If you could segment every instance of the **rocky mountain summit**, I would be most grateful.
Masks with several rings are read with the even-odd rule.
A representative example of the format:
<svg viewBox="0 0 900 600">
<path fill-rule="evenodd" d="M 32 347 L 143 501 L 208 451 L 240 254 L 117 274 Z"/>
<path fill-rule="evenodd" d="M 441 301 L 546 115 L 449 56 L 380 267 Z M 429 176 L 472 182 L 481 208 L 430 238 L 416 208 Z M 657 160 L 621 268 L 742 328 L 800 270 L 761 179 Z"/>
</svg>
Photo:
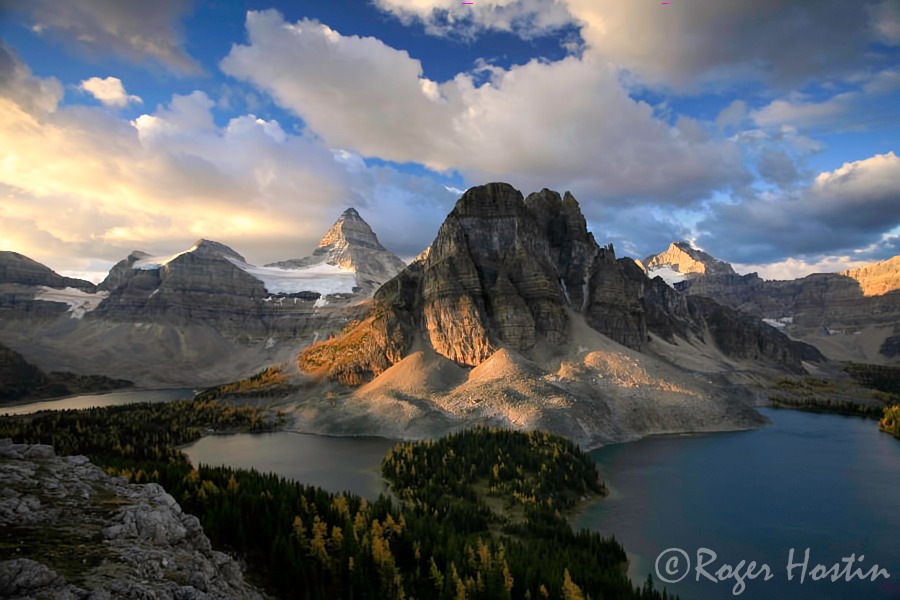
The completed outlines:
<svg viewBox="0 0 900 600">
<path fill-rule="evenodd" d="M 816 273 L 796 280 L 776 281 L 763 280 L 755 273 L 744 275 L 722 271 L 698 274 L 673 283 L 677 289 L 691 296 L 702 296 L 759 318 L 773 327 L 815 346 L 829 358 L 872 363 L 890 362 L 900 358 L 897 349 L 900 335 L 900 256 L 885 261 L 837 273 Z"/>
<path fill-rule="evenodd" d="M 379 241 L 375 233 L 354 208 L 348 208 L 323 237 L 311 256 L 272 263 L 264 266 L 288 269 L 300 269 L 322 264 L 332 265 L 351 270 L 356 274 L 357 285 L 369 294 L 404 269 L 406 265 L 402 260 L 383 246 Z"/>
<path fill-rule="evenodd" d="M 525 198 L 508 184 L 495 183 L 468 189 L 450 213 L 427 252 L 376 292 L 371 311 L 339 336 L 310 346 L 298 358 L 299 366 L 312 377 L 337 383 L 334 392 L 351 394 L 344 411 L 326 411 L 301 400 L 297 413 L 300 428 L 373 432 L 368 428 L 389 427 L 402 436 L 486 421 L 519 427 L 543 426 L 589 444 L 653 432 L 746 426 L 758 419 L 727 381 L 712 373 L 737 369 L 741 360 L 752 360 L 757 367 L 803 371 L 803 361 L 822 360 L 820 353 L 759 322 L 711 302 L 687 298 L 658 279 L 650 280 L 632 259 L 617 259 L 613 247 L 597 245 L 574 197 L 544 189 Z M 693 374 L 677 365 L 694 356 Z"/>
<path fill-rule="evenodd" d="M 111 477 L 83 456 L 56 457 L 51 446 L 14 444 L 7 438 L 0 441 L 0 479 L 4 484 L 0 497 L 0 597 L 12 599 L 111 598 L 204 599 L 261 599 L 261 595 L 244 580 L 240 567 L 227 555 L 213 550 L 197 518 L 183 513 L 173 498 L 158 484 L 128 484 L 124 478 Z"/>
<path fill-rule="evenodd" d="M 643 261 L 643 266 L 650 274 L 659 268 L 667 267 L 677 272 L 688 276 L 693 275 L 727 275 L 735 273 L 732 267 L 729 263 L 719 260 L 704 252 L 694 248 L 689 243 L 682 241 L 671 243 L 668 249 L 664 252 L 646 257 Z"/>
</svg>

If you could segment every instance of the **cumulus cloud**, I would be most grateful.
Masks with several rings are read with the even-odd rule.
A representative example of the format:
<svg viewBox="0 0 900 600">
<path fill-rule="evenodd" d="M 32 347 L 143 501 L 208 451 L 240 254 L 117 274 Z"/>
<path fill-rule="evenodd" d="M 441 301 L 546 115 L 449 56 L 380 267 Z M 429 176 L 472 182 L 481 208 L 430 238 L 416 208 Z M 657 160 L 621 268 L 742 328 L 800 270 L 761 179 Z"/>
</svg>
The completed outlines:
<svg viewBox="0 0 900 600">
<path fill-rule="evenodd" d="M 104 104 L 110 106 L 122 107 L 132 103 L 142 103 L 142 99 L 135 95 L 131 95 L 126 92 L 121 80 L 115 77 L 108 77 L 104 78 L 92 77 L 81 82 L 79 88 L 95 97 L 99 101 Z"/>
<path fill-rule="evenodd" d="M 247 17 L 248 44 L 234 47 L 220 65 L 227 74 L 253 84 L 270 94 L 279 105 L 297 114 L 327 145 L 399 162 L 418 162 L 436 170 L 457 169 L 474 181 L 504 179 L 527 191 L 548 186 L 570 189 L 582 195 L 624 202 L 650 198 L 685 204 L 747 179 L 737 146 L 731 141 L 710 139 L 698 122 L 683 118 L 672 126 L 654 116 L 653 106 L 632 99 L 622 87 L 615 71 L 601 61 L 571 57 L 551 64 L 535 60 L 506 70 L 492 66 L 487 84 L 477 85 L 472 74 L 462 73 L 449 81 L 438 83 L 425 79 L 420 61 L 373 38 L 345 36 L 322 24 L 306 20 L 288 24 L 277 11 L 250 12 Z"/>
<path fill-rule="evenodd" d="M 852 73 L 868 62 L 867 45 L 874 40 L 892 44 L 900 43 L 896 0 L 862 0 L 854 2 L 823 0 L 816 3 L 778 0 L 732 0 L 728 2 L 682 2 L 667 6 L 649 2 L 598 2 L 594 0 L 483 0 L 476 2 L 477 10 L 458 10 L 471 7 L 447 7 L 446 2 L 434 0 L 377 0 L 375 5 L 405 21 L 420 19 L 431 33 L 442 35 L 452 31 L 506 30 L 530 37 L 567 22 L 579 25 L 588 51 L 632 72 L 640 80 L 651 85 L 662 85 L 684 90 L 694 89 L 705 83 L 721 83 L 751 77 L 791 88 L 813 77 Z M 515 26 L 516 18 L 527 25 Z"/>
<path fill-rule="evenodd" d="M 94 270 L 99 263 L 111 264 L 135 248 L 165 255 L 184 249 L 201 236 L 232 245 L 250 260 L 259 263 L 307 255 L 346 206 L 358 206 L 385 244 L 399 253 L 415 254 L 429 244 L 456 196 L 429 178 L 407 176 L 388 165 L 372 169 L 359 159 L 353 168 L 336 159 L 331 150 L 316 138 L 289 133 L 276 121 L 244 113 L 218 127 L 212 117 L 214 101 L 203 92 L 174 96 L 171 101 L 130 123 L 99 107 L 70 105 L 56 106 L 58 85 L 35 78 L 14 56 L 11 70 L 21 85 L 4 88 L 0 100 L 0 219 L 4 224 L 0 245 L 65 271 Z M 404 214 L 424 216 L 413 224 Z"/>
<path fill-rule="evenodd" d="M 875 244 L 876 249 L 889 231 L 900 225 L 900 190 L 895 183 L 900 180 L 900 158 L 891 152 L 846 164 L 836 170 L 819 174 L 810 185 L 793 193 L 762 193 L 752 200 L 713 206 L 710 216 L 697 225 L 701 232 L 698 241 L 712 253 L 736 262 L 759 264 L 793 257 L 801 259 L 829 254 L 841 255 Z M 874 249 L 867 254 L 879 254 Z"/>
<path fill-rule="evenodd" d="M 201 69 L 195 60 L 188 55 L 184 47 L 184 36 L 180 26 L 181 19 L 190 11 L 190 0 L 155 0 L 151 2 L 111 0 L 81 0 L 77 2 L 59 2 L 55 0 L 12 0 L 9 6 L 25 14 L 33 23 L 32 29 L 39 34 L 57 36 L 65 42 L 94 54 L 105 55 L 112 52 L 131 60 L 140 61 L 152 59 L 174 70 L 184 73 L 199 73 Z"/>
</svg>

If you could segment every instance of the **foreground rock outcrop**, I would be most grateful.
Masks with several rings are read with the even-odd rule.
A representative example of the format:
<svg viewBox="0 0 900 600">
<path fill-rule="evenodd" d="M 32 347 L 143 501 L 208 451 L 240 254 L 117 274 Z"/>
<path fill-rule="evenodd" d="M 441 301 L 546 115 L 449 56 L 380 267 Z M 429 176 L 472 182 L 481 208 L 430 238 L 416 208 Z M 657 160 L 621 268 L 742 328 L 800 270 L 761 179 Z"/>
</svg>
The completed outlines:
<svg viewBox="0 0 900 600">
<path fill-rule="evenodd" d="M 114 598 L 197 599 L 258 599 L 263 597 L 245 581 L 238 565 L 225 554 L 212 550 L 197 518 L 183 513 L 173 498 L 158 484 L 133 485 L 120 478 L 111 477 L 82 456 L 56 457 L 51 446 L 14 444 L 8 439 L 0 440 L 0 573 L 0 597 L 14 599 L 110 599 Z"/>
</svg>

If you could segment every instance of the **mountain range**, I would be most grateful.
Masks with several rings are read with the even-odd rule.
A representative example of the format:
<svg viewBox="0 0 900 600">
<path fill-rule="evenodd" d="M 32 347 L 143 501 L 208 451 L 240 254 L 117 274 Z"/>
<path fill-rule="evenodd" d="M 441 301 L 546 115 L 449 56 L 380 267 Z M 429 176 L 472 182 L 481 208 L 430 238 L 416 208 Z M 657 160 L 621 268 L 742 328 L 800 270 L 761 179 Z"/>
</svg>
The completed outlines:
<svg viewBox="0 0 900 600">
<path fill-rule="evenodd" d="M 813 344 L 830 359 L 882 364 L 900 364 L 900 256 L 862 267 L 834 273 L 817 273 L 796 280 L 780 281 L 765 281 L 756 274 L 738 275 L 730 265 L 692 247 L 685 242 L 674 242 L 665 252 L 647 257 L 642 263 L 649 276 L 659 276 L 687 295 L 707 297 L 758 318 L 795 338 Z"/>
<path fill-rule="evenodd" d="M 238 252 L 216 241 L 200 240 L 185 251 L 169 256 L 155 256 L 136 250 L 115 265 L 100 285 L 61 277 L 44 266 L 12 252 L 0 252 L 0 329 L 5 343 L 41 368 L 128 378 L 143 386 L 205 386 L 253 373 L 273 362 L 287 359 L 301 346 L 340 330 L 345 323 L 361 315 L 375 288 L 403 269 L 404 263 L 380 244 L 376 236 L 353 208 L 343 213 L 310 257 L 262 267 L 251 265 Z"/>
<path fill-rule="evenodd" d="M 0 252 L 0 331 L 6 344 L 40 369 L 127 378 L 144 387 L 211 386 L 242 379 L 274 365 L 290 384 L 266 393 L 293 414 L 293 429 L 323 433 L 426 437 L 478 423 L 554 430 L 588 446 L 656 433 L 723 430 L 756 426 L 765 421 L 754 409 L 763 393 L 760 385 L 788 374 L 822 373 L 847 355 L 890 361 L 897 320 L 897 259 L 852 272 L 816 275 L 792 282 L 767 282 L 754 275 L 739 276 L 730 265 L 680 241 L 664 252 L 639 260 L 617 256 L 614 247 L 597 243 L 574 196 L 545 189 L 526 197 L 507 184 L 495 183 L 468 189 L 448 215 L 431 245 L 408 266 L 384 247 L 356 210 L 345 210 L 310 256 L 255 267 L 229 246 L 203 239 L 184 252 L 162 257 L 136 251 L 117 263 L 100 285 L 65 278 L 19 254 Z"/>
</svg>

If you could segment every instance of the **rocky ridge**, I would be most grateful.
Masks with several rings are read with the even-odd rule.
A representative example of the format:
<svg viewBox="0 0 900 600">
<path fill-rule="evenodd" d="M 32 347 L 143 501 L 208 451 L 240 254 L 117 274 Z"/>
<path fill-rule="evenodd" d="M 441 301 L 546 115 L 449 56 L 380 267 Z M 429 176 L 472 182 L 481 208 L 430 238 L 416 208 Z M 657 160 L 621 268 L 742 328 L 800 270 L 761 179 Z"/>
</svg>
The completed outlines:
<svg viewBox="0 0 900 600">
<path fill-rule="evenodd" d="M 900 256 L 879 263 L 837 273 L 816 273 L 796 280 L 776 281 L 763 280 L 755 273 L 744 275 L 720 272 L 697 275 L 674 284 L 677 289 L 693 297 L 705 297 L 761 319 L 795 338 L 813 345 L 832 359 L 879 363 L 897 359 L 896 342 L 900 328 Z"/>
<path fill-rule="evenodd" d="M 0 441 L 0 478 L 4 483 L 0 499 L 0 597 L 15 599 L 87 598 L 94 600 L 117 598 L 197 599 L 259 599 L 263 597 L 245 581 L 238 565 L 227 555 L 213 550 L 197 518 L 183 513 L 174 499 L 158 484 L 129 485 L 124 478 L 111 477 L 83 456 L 56 457 L 51 446 L 14 444 L 7 438 Z"/>
</svg>

